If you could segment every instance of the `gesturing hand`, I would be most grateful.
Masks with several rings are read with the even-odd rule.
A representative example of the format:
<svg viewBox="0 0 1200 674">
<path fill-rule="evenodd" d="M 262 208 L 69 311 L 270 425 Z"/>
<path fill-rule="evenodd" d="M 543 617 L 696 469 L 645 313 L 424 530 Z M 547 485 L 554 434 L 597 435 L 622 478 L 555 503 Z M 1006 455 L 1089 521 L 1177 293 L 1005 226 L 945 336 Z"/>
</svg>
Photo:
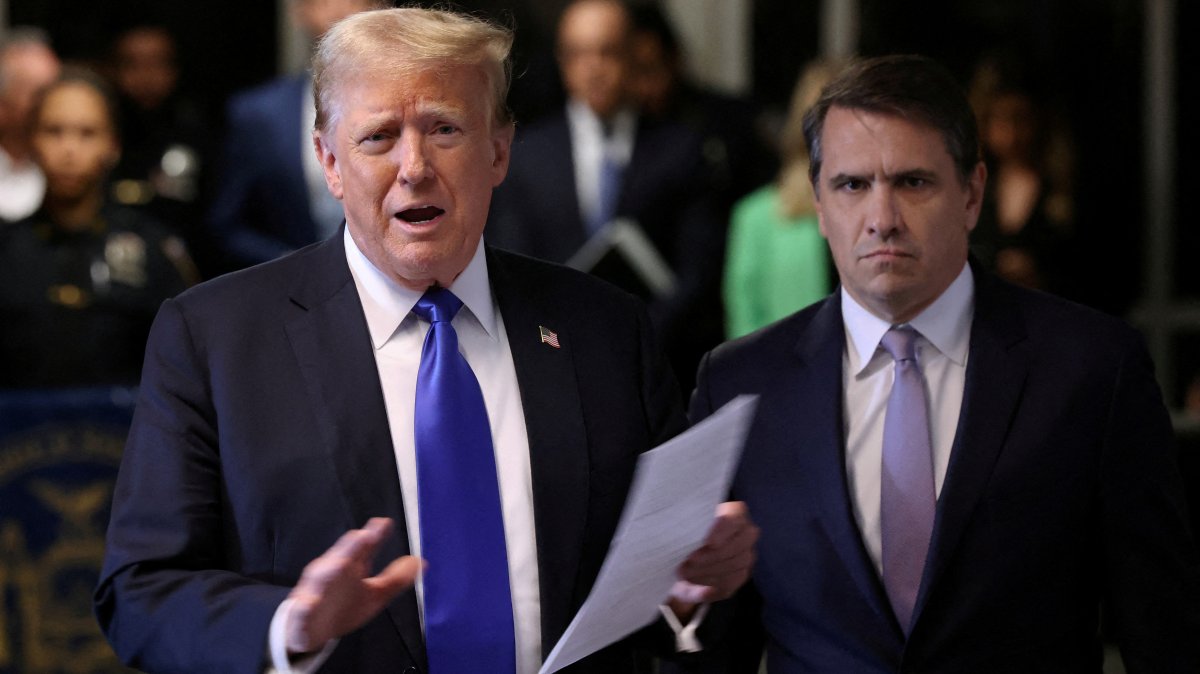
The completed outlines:
<svg viewBox="0 0 1200 674">
<path fill-rule="evenodd" d="M 286 625 L 286 646 L 290 653 L 308 653 L 322 648 L 329 640 L 340 637 L 360 627 L 376 615 L 398 594 L 412 585 L 423 564 L 417 557 L 403 556 L 393 561 L 378 575 L 369 578 L 372 562 L 381 542 L 391 534 L 394 525 L 389 518 L 373 518 L 361 529 L 348 531 L 327 551 L 307 565 L 288 598 L 294 602 Z"/>
</svg>

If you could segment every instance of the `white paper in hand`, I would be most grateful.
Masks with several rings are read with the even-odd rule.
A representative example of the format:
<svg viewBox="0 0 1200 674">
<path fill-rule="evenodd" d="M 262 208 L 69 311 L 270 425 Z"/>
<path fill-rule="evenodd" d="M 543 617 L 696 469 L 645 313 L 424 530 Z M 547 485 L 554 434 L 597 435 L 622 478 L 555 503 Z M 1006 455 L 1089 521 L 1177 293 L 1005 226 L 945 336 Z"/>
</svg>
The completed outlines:
<svg viewBox="0 0 1200 674">
<path fill-rule="evenodd" d="M 658 617 L 658 606 L 665 601 L 677 578 L 676 571 L 685 559 L 703 543 L 714 517 L 717 505 L 726 499 L 758 398 L 743 394 L 683 434 L 640 456 L 626 504 L 607 556 L 589 596 L 544 663 L 538 674 L 550 674 L 640 629 Z"/>
</svg>

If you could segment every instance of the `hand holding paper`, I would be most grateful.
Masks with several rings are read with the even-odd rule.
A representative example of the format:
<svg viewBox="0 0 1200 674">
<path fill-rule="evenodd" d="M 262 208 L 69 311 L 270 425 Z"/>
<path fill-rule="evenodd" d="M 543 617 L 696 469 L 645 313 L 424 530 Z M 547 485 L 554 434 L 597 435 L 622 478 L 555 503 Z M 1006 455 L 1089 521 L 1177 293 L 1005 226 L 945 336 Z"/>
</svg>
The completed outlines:
<svg viewBox="0 0 1200 674">
<path fill-rule="evenodd" d="M 550 674 L 628 635 L 653 621 L 659 614 L 659 605 L 670 596 L 685 617 L 696 602 L 729 597 L 747 578 L 753 559 L 753 545 L 759 533 L 749 520 L 743 503 L 721 503 L 728 491 L 755 408 L 756 396 L 740 396 L 688 431 L 641 456 L 626 505 L 603 566 L 587 599 L 544 663 L 540 673 Z"/>
<path fill-rule="evenodd" d="M 755 546 L 760 532 L 750 519 L 744 502 L 725 502 L 717 506 L 716 517 L 702 546 L 691 554 L 678 569 L 680 579 L 672 588 L 670 596 L 672 608 L 681 619 L 687 619 L 696 604 L 717 601 L 731 597 L 748 579 L 755 559 Z"/>
</svg>

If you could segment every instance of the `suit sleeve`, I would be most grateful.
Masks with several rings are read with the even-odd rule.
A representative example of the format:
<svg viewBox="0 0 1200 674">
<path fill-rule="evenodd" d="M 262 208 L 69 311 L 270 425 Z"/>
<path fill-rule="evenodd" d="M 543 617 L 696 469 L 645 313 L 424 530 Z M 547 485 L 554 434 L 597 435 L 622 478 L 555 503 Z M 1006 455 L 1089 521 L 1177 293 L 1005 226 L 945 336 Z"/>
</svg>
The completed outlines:
<svg viewBox="0 0 1200 674">
<path fill-rule="evenodd" d="M 755 674 L 759 671 L 765 638 L 761 622 L 761 597 L 752 579 L 730 599 L 714 603 L 697 633 L 703 648 L 701 652 L 675 658 L 674 662 L 664 663 L 660 674 Z M 713 355 L 711 351 L 702 358 L 698 371 L 696 387 L 692 393 L 689 406 L 689 421 L 694 424 L 711 415 L 723 402 L 723 398 L 715 400 L 719 394 L 714 390 L 715 369 Z"/>
<path fill-rule="evenodd" d="M 1109 412 L 1103 458 L 1103 485 L 1106 619 L 1130 674 L 1176 672 L 1200 672 L 1200 564 L 1188 523 L 1170 422 L 1163 404 L 1148 354 L 1140 341 L 1129 349 L 1120 369 Z"/>
<path fill-rule="evenodd" d="M 187 323 L 177 301 L 164 303 L 149 337 L 140 397 L 116 484 L 104 564 L 95 597 L 96 616 L 118 655 L 127 664 L 147 671 L 256 673 L 263 672 L 269 622 L 290 589 L 256 581 L 228 570 L 234 565 L 223 528 L 222 469 L 214 412 L 205 369 L 190 336 Z"/>
</svg>

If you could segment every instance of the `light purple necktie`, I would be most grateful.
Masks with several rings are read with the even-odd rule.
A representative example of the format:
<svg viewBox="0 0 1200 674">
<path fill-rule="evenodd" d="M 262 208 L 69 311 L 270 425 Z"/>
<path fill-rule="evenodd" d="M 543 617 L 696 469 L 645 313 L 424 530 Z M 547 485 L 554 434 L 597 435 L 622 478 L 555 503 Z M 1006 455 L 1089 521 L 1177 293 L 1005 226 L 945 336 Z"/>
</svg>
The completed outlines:
<svg viewBox="0 0 1200 674">
<path fill-rule="evenodd" d="M 881 345 L 895 360 L 894 379 L 885 417 L 882 460 L 881 492 L 882 562 L 884 584 L 893 610 L 906 635 L 910 632 L 913 611 L 931 538 L 936 504 L 928 414 L 923 376 L 916 361 L 915 345 L 919 334 L 910 327 L 893 328 L 882 337 Z"/>
</svg>

